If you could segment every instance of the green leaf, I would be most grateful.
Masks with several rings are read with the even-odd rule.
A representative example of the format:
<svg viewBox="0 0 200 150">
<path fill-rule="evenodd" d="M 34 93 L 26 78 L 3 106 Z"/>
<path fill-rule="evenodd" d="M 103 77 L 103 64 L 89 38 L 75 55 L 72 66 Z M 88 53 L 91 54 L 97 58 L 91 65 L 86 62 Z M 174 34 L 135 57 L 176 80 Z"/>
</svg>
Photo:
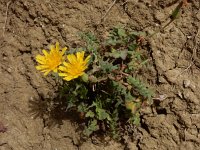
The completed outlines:
<svg viewBox="0 0 200 150">
<path fill-rule="evenodd" d="M 89 128 L 85 128 L 83 132 L 83 134 L 89 137 L 93 132 L 94 131 L 87 129 Z"/>
<path fill-rule="evenodd" d="M 87 112 L 88 109 L 86 104 L 82 103 L 80 104 L 79 104 L 78 108 L 78 112 Z"/>
<path fill-rule="evenodd" d="M 133 115 L 129 118 L 128 122 L 137 126 L 140 125 L 140 120 L 141 122 L 140 117 L 140 113 L 138 112 L 134 114 L 131 114 Z"/>
<path fill-rule="evenodd" d="M 67 110 L 77 105 L 75 105 L 75 104 L 77 100 L 75 96 L 72 94 L 68 94 L 66 99 L 67 101 L 67 106 L 66 110 Z"/>
<path fill-rule="evenodd" d="M 120 28 L 119 27 L 118 32 L 119 37 L 125 37 L 126 35 L 126 31 L 124 29 Z"/>
<path fill-rule="evenodd" d="M 99 129 L 97 125 L 97 120 L 93 120 L 90 125 L 90 130 L 91 128 L 94 132 L 95 131 Z"/>
<path fill-rule="evenodd" d="M 125 100 L 128 101 L 133 101 L 135 99 L 131 94 L 129 91 L 125 96 Z"/>
<path fill-rule="evenodd" d="M 107 62 L 109 61 L 104 61 L 100 60 L 99 62 L 102 70 L 105 72 L 109 72 L 109 73 L 113 71 L 114 70 L 118 69 L 118 67 L 113 65 L 114 64 Z"/>
<path fill-rule="evenodd" d="M 83 99 L 87 98 L 88 89 L 82 84 L 76 84 L 76 88 L 73 92 L 75 96 L 79 96 L 82 100 Z"/>
<path fill-rule="evenodd" d="M 83 132 L 84 135 L 89 136 L 95 131 L 99 130 L 99 127 L 97 123 L 97 120 L 92 120 L 94 121 L 90 121 L 88 127 L 85 127 L 85 128 Z"/>
<path fill-rule="evenodd" d="M 134 119 L 133 124 L 138 125 L 140 124 L 140 116 L 138 112 L 134 117 Z"/>
<path fill-rule="evenodd" d="M 173 20 L 177 18 L 178 14 L 179 14 L 181 9 L 183 5 L 183 1 L 179 3 L 179 4 L 175 9 L 175 11 L 174 9 L 171 15 L 171 20 Z"/>
<path fill-rule="evenodd" d="M 88 51 L 96 54 L 99 47 L 99 42 L 93 33 L 89 32 L 85 32 L 87 33 L 79 33 L 79 36 L 87 43 L 87 47 L 86 48 Z"/>
<path fill-rule="evenodd" d="M 87 83 L 88 81 L 88 76 L 85 72 L 81 77 L 83 81 Z"/>
<path fill-rule="evenodd" d="M 123 101 L 121 99 L 117 99 L 117 103 L 115 104 L 115 108 L 117 108 L 121 105 Z"/>
<path fill-rule="evenodd" d="M 135 51 L 138 46 L 137 44 L 131 44 L 128 46 L 128 50 L 131 51 Z"/>
<path fill-rule="evenodd" d="M 111 53 L 105 53 L 109 56 L 117 59 L 118 58 L 123 58 L 121 59 L 125 60 L 127 56 L 127 51 L 126 50 L 120 51 L 115 51 L 117 50 L 113 51 L 113 49 Z"/>
<path fill-rule="evenodd" d="M 126 90 L 127 88 L 125 86 L 118 82 L 114 81 L 112 81 L 114 89 L 115 87 L 117 91 L 124 95 L 126 94 Z"/>
<path fill-rule="evenodd" d="M 96 115 L 90 110 L 86 113 L 86 117 L 91 117 L 92 118 Z"/>
<path fill-rule="evenodd" d="M 103 120 L 107 119 L 110 120 L 110 116 L 105 110 L 100 108 L 96 108 L 96 109 L 98 116 L 99 120 Z"/>
<path fill-rule="evenodd" d="M 105 45 L 108 45 L 106 46 L 110 45 L 115 46 L 117 44 L 117 40 L 115 39 L 108 39 L 108 40 Z"/>
<path fill-rule="evenodd" d="M 139 80 L 133 77 L 129 76 L 128 75 L 127 81 L 130 85 L 134 86 L 137 91 L 138 91 L 140 95 L 146 98 L 151 99 L 151 98 L 153 94 L 150 90 L 148 90 L 146 86 L 142 84 L 143 83 Z"/>
</svg>

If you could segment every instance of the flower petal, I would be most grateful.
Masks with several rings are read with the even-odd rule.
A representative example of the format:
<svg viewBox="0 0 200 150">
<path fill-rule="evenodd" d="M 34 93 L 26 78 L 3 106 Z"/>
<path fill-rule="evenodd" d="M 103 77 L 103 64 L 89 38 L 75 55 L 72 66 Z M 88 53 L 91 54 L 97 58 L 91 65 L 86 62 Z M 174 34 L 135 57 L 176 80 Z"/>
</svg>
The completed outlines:
<svg viewBox="0 0 200 150">
<path fill-rule="evenodd" d="M 81 52 L 77 52 L 76 57 L 77 55 L 77 60 L 79 61 L 83 61 L 84 55 L 85 52 L 83 51 Z"/>
<path fill-rule="evenodd" d="M 75 78 L 72 76 L 65 76 L 67 77 L 63 78 L 64 80 L 69 81 Z"/>
<path fill-rule="evenodd" d="M 55 73 L 59 72 L 58 71 L 58 68 L 56 68 L 52 71 Z"/>
<path fill-rule="evenodd" d="M 45 61 L 45 57 L 41 55 L 37 55 L 36 57 L 36 61 L 39 60 L 43 61 L 44 59 Z"/>
<path fill-rule="evenodd" d="M 66 67 L 62 66 L 60 66 L 59 69 L 61 71 L 66 72 Z"/>
<path fill-rule="evenodd" d="M 59 51 L 60 50 L 59 43 L 60 42 L 56 42 L 56 51 Z"/>
<path fill-rule="evenodd" d="M 59 69 L 62 73 L 59 73 L 60 76 L 64 76 L 64 78 L 62 79 L 69 81 L 83 75 L 85 70 L 88 66 L 88 61 L 89 63 L 90 56 L 88 56 L 84 61 L 84 56 L 85 52 L 83 50 L 82 52 L 78 52 L 75 54 L 71 54 L 67 55 L 68 62 L 63 62 L 63 65 L 65 66 L 60 66 Z"/>
<path fill-rule="evenodd" d="M 54 45 L 50 45 L 50 51 L 51 49 L 50 53 L 55 52 L 55 50 L 56 50 Z"/>
<path fill-rule="evenodd" d="M 47 70 L 44 74 L 44 76 L 47 76 L 50 72 L 52 70 Z"/>
<path fill-rule="evenodd" d="M 36 66 L 36 69 L 39 70 L 43 70 L 48 68 L 48 66 L 44 65 L 40 65 Z"/>
<path fill-rule="evenodd" d="M 36 60 L 37 62 L 43 65 L 44 64 L 47 62 L 45 60 L 37 59 Z"/>
<path fill-rule="evenodd" d="M 69 62 L 69 63 L 74 64 L 78 63 L 77 62 L 77 59 L 74 54 L 70 54 L 66 56 L 68 57 L 67 58 Z"/>
<path fill-rule="evenodd" d="M 64 55 L 65 51 L 66 53 L 67 47 L 65 47 L 63 48 L 62 49 L 61 55 Z"/>
<path fill-rule="evenodd" d="M 61 53 L 60 49 L 59 44 L 57 41 L 54 47 L 54 45 L 50 45 L 50 50 L 49 54 L 48 51 L 44 50 L 42 50 L 42 51 L 44 55 L 37 55 L 36 57 L 36 61 L 41 65 L 36 66 L 36 69 L 42 71 L 40 72 L 44 72 L 46 76 L 49 72 L 54 71 L 52 72 L 57 72 L 58 70 L 59 65 L 64 61 L 65 57 L 63 52 L 66 51 L 66 48 L 63 48 Z"/>
<path fill-rule="evenodd" d="M 91 57 L 90 55 L 88 56 L 87 57 L 85 60 L 86 63 L 88 63 Z"/>
<path fill-rule="evenodd" d="M 58 73 L 59 76 L 67 76 L 69 74 L 65 73 Z"/>
<path fill-rule="evenodd" d="M 43 54 L 47 57 L 49 55 L 46 50 L 42 50 Z"/>
</svg>

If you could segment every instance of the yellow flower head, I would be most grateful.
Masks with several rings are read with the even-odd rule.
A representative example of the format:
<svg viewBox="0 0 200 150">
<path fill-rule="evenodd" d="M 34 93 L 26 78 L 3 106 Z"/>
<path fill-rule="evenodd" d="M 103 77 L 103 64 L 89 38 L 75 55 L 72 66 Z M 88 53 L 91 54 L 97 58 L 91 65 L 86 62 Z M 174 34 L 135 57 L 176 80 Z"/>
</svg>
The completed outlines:
<svg viewBox="0 0 200 150">
<path fill-rule="evenodd" d="M 36 56 L 36 60 L 39 64 L 40 65 L 36 66 L 36 69 L 42 71 L 40 72 L 44 72 L 45 77 L 49 72 L 54 71 L 52 72 L 57 72 L 58 70 L 59 65 L 61 65 L 64 60 L 65 57 L 63 56 L 65 52 L 67 49 L 66 47 L 62 48 L 61 52 L 60 49 L 59 44 L 60 43 L 56 42 L 56 46 L 52 45 L 50 46 L 50 50 L 49 54 L 46 50 L 42 50 L 42 51 L 44 55 L 45 56 L 39 55 Z"/>
<path fill-rule="evenodd" d="M 63 72 L 58 74 L 60 75 L 58 76 L 63 76 L 65 81 L 66 80 L 69 81 L 83 75 L 85 70 L 86 68 L 87 70 L 89 60 L 90 58 L 90 56 L 86 56 L 88 57 L 84 60 L 84 56 L 85 52 L 83 51 L 81 52 L 77 52 L 76 55 L 72 54 L 67 55 L 68 62 L 64 62 L 63 65 L 65 66 L 61 66 L 60 65 L 59 70 Z"/>
</svg>

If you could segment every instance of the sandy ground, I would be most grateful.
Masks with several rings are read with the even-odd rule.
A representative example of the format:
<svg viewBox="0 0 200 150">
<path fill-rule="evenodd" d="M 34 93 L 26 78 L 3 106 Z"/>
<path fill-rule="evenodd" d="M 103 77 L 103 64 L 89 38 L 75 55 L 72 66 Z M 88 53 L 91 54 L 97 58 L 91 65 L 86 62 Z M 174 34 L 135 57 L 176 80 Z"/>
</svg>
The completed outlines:
<svg viewBox="0 0 200 150">
<path fill-rule="evenodd" d="M 153 32 L 157 27 L 165 22 L 174 8 L 179 4 L 174 0 L 130 0 L 126 2 L 122 0 L 116 3 L 106 17 L 104 22 L 99 24 L 102 17 L 113 2 L 112 0 L 46 0 L 13 0 L 8 4 L 9 0 L 0 0 L 0 150 L 7 150 L 94 150 L 99 149 L 120 150 L 124 149 L 137 150 L 165 150 L 169 149 L 192 150 L 196 150 L 200 149 L 200 42 L 200 17 L 199 4 L 197 0 L 191 0 L 187 6 L 183 10 L 181 15 L 163 31 L 157 34 L 152 38 L 148 40 L 148 52 L 152 60 L 150 70 L 147 74 L 148 79 L 156 89 L 156 98 L 151 108 L 143 110 L 141 118 L 141 127 L 138 128 L 136 134 L 126 140 L 124 144 L 112 141 L 100 142 L 92 138 L 86 141 L 82 142 L 79 132 L 77 131 L 78 125 L 70 118 L 68 114 L 57 115 L 58 111 L 56 110 L 52 117 L 48 118 L 43 111 L 45 107 L 45 101 L 51 98 L 54 93 L 56 85 L 51 78 L 44 78 L 35 68 L 36 64 L 34 58 L 43 48 L 47 48 L 49 44 L 59 41 L 63 45 L 75 45 L 79 43 L 77 32 L 89 31 L 101 34 L 105 34 L 109 29 L 119 24 L 130 27 L 135 30 L 140 31 Z"/>
</svg>

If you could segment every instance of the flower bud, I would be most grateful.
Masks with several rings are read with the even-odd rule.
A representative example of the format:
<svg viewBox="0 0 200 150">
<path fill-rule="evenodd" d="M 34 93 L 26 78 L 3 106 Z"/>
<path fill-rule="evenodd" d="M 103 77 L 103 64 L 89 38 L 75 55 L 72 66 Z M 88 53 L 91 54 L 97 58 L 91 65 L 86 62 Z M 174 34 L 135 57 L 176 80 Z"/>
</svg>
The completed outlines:
<svg viewBox="0 0 200 150">
<path fill-rule="evenodd" d="M 88 82 L 88 76 L 85 72 L 81 77 L 84 82 Z"/>
</svg>

